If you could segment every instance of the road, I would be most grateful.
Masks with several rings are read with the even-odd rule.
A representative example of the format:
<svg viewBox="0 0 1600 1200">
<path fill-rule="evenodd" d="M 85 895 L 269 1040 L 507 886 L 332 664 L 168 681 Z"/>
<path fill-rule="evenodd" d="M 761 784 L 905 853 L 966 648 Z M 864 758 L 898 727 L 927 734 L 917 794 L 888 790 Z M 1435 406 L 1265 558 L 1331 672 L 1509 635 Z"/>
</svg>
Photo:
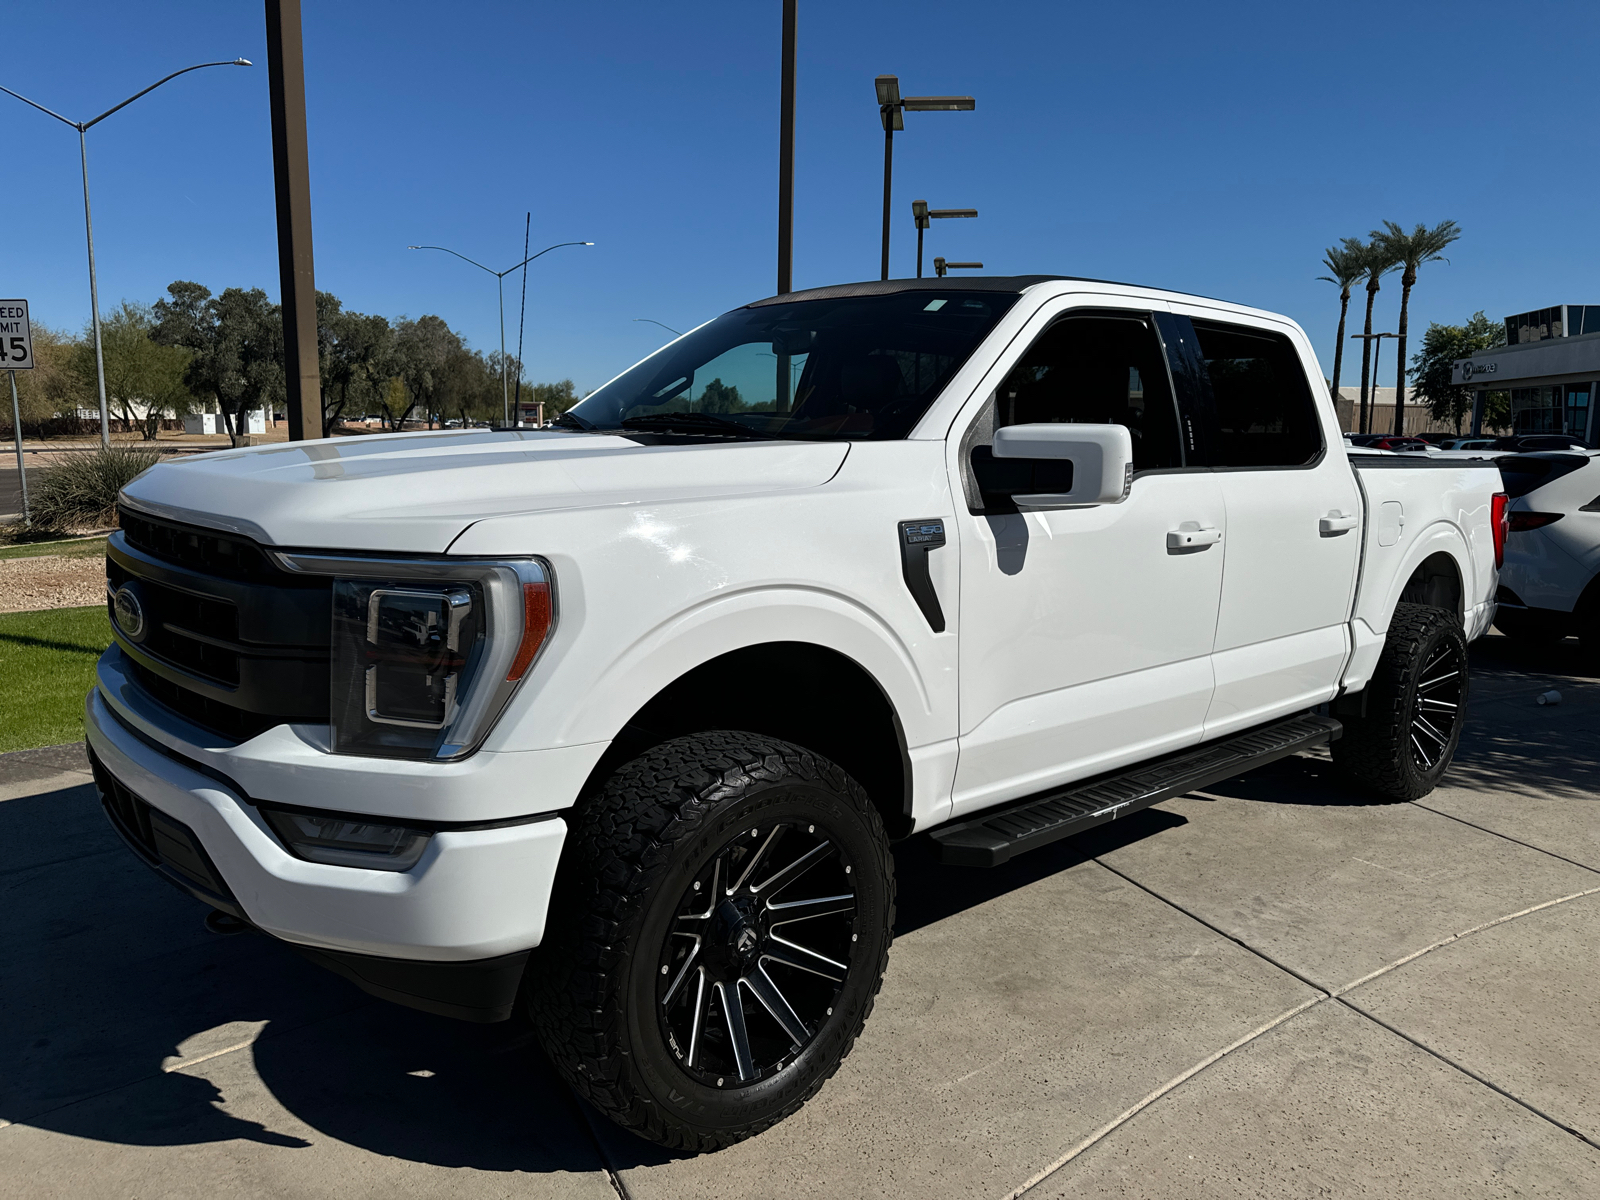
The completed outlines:
<svg viewBox="0 0 1600 1200">
<path fill-rule="evenodd" d="M 1577 673 L 1571 641 L 1530 660 L 1497 636 L 1477 645 L 1467 742 L 1446 786 L 1417 804 L 1383 804 L 1343 788 L 1319 756 L 1293 758 L 989 871 L 940 868 L 917 838 L 898 847 L 899 930 L 877 1011 L 842 1070 L 796 1118 L 723 1153 L 677 1158 L 613 1129 L 558 1084 L 523 1027 L 461 1025 L 373 1001 L 264 937 L 206 934 L 197 904 L 159 882 L 118 843 L 99 813 L 77 749 L 0 757 L 1 976 L 0 1197 L 589 1197 L 918 1197 L 1221 1197 L 1594 1195 L 1600 1167 L 1600 749 L 1600 679 Z M 1537 707 L 1533 697 L 1554 685 L 1566 696 L 1560 707 Z"/>
</svg>

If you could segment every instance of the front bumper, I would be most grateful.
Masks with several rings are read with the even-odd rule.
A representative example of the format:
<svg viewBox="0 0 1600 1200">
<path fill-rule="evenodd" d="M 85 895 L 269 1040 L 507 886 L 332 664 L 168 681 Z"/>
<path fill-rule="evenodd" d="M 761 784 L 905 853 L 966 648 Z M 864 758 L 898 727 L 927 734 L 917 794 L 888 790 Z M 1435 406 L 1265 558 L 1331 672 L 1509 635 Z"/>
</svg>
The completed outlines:
<svg viewBox="0 0 1600 1200">
<path fill-rule="evenodd" d="M 271 832 L 245 792 L 232 780 L 207 774 L 148 743 L 117 718 L 96 689 L 86 703 L 87 741 L 103 775 L 149 809 L 151 841 L 142 847 L 110 804 L 113 822 L 144 859 L 185 890 L 283 940 L 341 961 L 372 958 L 428 965 L 480 963 L 526 952 L 542 940 L 550 893 L 567 825 L 551 813 L 495 828 L 436 832 L 418 864 L 404 873 L 314 864 L 290 855 Z M 345 974 L 387 978 L 381 965 L 359 963 Z"/>
</svg>

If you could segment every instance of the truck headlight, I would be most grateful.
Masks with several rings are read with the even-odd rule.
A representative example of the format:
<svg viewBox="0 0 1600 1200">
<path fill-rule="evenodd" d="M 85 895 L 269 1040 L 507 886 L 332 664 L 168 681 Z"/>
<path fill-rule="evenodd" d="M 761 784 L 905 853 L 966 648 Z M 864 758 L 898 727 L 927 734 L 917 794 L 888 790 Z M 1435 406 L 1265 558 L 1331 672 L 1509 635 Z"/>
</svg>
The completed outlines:
<svg viewBox="0 0 1600 1200">
<path fill-rule="evenodd" d="M 549 637 L 555 614 L 551 574 L 543 561 L 357 559 L 280 551 L 277 556 L 290 570 L 333 576 L 330 704 L 333 753 L 423 759 L 455 759 L 471 753 L 481 743 Z"/>
</svg>

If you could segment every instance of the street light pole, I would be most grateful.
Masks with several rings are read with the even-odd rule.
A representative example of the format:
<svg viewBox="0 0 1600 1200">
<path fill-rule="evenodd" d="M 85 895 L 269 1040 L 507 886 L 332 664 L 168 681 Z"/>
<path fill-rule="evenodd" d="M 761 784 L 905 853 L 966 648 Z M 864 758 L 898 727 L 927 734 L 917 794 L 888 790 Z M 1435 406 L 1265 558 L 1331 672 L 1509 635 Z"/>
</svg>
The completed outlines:
<svg viewBox="0 0 1600 1200">
<path fill-rule="evenodd" d="M 786 294 L 792 290 L 794 153 L 797 30 L 797 0 L 783 0 L 782 64 L 781 69 L 780 116 L 777 294 Z"/>
<path fill-rule="evenodd" d="M 1352 340 L 1372 341 L 1376 343 L 1371 376 L 1373 380 L 1371 409 L 1375 409 L 1376 403 L 1377 358 L 1381 353 L 1382 338 L 1398 338 L 1398 334 L 1391 332 L 1349 335 Z M 1363 403 L 1358 422 L 1358 433 L 1363 434 L 1370 433 L 1369 408 Z"/>
<path fill-rule="evenodd" d="M 594 246 L 593 241 L 572 241 L 552 245 L 499 272 L 446 247 L 431 245 L 411 245 L 406 248 L 413 250 L 436 250 L 450 254 L 496 277 L 499 297 L 500 329 L 500 343 L 502 366 L 503 409 L 503 425 L 511 425 L 509 412 L 510 402 L 506 369 L 503 291 L 504 277 L 554 249 L 569 246 Z"/>
<path fill-rule="evenodd" d="M 109 448 L 109 422 L 100 320 L 98 310 L 97 283 L 87 169 L 86 130 L 179 75 L 212 66 L 252 66 L 251 62 L 243 57 L 233 60 L 196 64 L 173 72 L 86 122 L 76 122 L 0 85 L 1 91 L 76 129 L 80 136 L 80 155 L 83 179 L 86 234 L 91 296 L 91 318 L 96 365 L 101 441 L 102 448 Z"/>
<path fill-rule="evenodd" d="M 875 87 L 885 138 L 881 279 L 888 280 L 891 220 L 892 168 L 893 133 L 904 129 L 902 113 L 906 111 L 971 111 L 975 109 L 975 99 L 969 96 L 945 96 L 901 97 L 898 76 L 881 75 L 875 78 Z"/>
<path fill-rule="evenodd" d="M 979 215 L 976 209 L 950 209 L 930 210 L 925 200 L 914 200 L 912 204 L 913 214 L 918 239 L 917 250 L 917 278 L 922 278 L 923 250 L 924 231 L 930 227 L 932 219 L 963 218 L 975 218 Z"/>
</svg>

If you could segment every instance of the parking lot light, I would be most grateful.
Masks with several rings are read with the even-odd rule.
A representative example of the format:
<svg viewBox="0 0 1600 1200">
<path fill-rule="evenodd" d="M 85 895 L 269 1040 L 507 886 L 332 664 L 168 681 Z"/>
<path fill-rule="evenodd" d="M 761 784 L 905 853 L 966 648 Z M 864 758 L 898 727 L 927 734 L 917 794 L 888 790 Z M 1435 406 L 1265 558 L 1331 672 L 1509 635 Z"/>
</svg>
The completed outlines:
<svg viewBox="0 0 1600 1200">
<path fill-rule="evenodd" d="M 881 279 L 887 280 L 889 276 L 889 259 L 891 215 L 893 133 L 904 129 L 903 111 L 974 111 L 975 99 L 969 96 L 936 96 L 902 97 L 897 76 L 885 74 L 875 78 L 875 90 L 885 137 L 884 182 L 881 266 Z"/>
</svg>

